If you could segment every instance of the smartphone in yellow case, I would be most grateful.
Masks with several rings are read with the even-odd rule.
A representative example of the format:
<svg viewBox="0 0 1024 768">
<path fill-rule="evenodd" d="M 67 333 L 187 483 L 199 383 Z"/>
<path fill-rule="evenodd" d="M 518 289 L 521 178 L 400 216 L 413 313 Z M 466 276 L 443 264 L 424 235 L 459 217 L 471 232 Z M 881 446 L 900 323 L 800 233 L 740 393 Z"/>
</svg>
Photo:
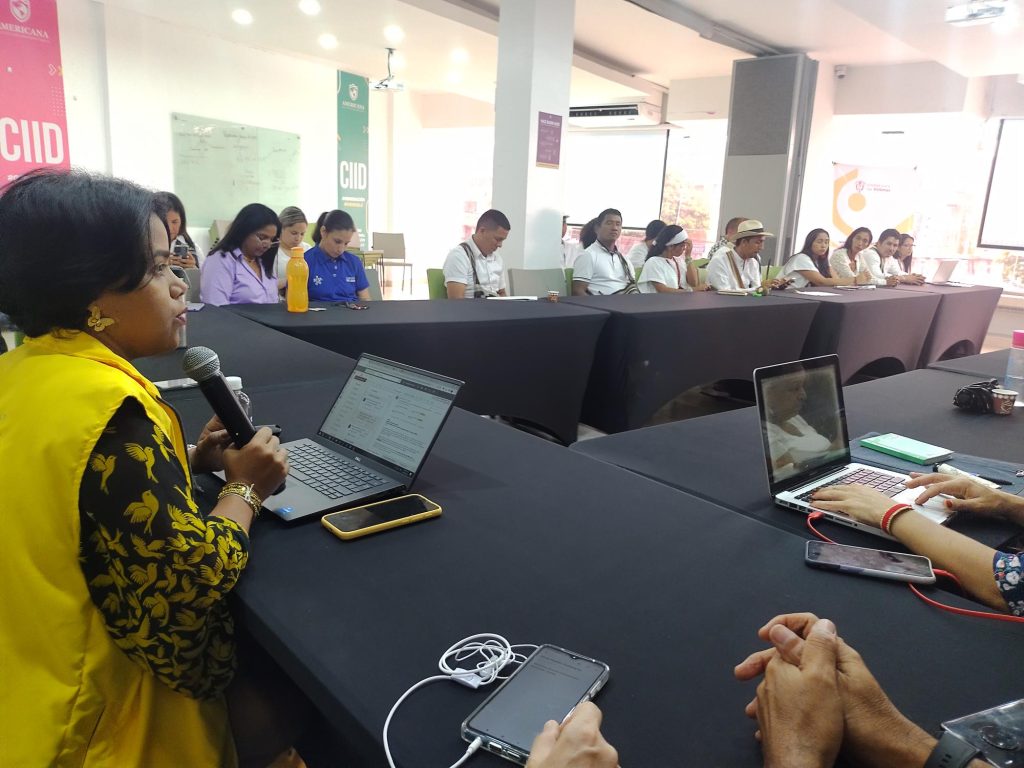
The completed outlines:
<svg viewBox="0 0 1024 768">
<path fill-rule="evenodd" d="M 440 506 L 419 494 L 410 494 L 328 514 L 321 518 L 322 525 L 339 538 L 347 540 L 356 538 L 427 519 L 440 516 L 442 511 Z"/>
</svg>

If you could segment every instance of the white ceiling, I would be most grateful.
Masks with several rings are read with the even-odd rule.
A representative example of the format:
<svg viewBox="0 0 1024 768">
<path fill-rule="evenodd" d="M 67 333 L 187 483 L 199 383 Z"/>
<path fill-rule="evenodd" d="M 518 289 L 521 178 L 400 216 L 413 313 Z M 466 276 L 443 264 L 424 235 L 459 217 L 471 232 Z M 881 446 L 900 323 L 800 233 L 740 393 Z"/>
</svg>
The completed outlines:
<svg viewBox="0 0 1024 768">
<path fill-rule="evenodd" d="M 395 23 L 405 31 L 405 40 L 396 46 L 407 63 L 396 75 L 410 88 L 423 92 L 449 92 L 493 102 L 497 61 L 497 0 L 321 0 L 322 14 L 310 18 L 297 10 L 297 0 L 109 0 L 104 2 L 183 26 L 216 31 L 218 36 L 259 48 L 327 61 L 332 65 L 379 80 L 386 72 L 384 27 Z M 934 60 L 965 76 L 1024 73 L 1024 24 L 1004 36 L 991 27 L 952 28 L 941 20 L 947 0 L 663 0 L 663 4 L 696 12 L 783 51 L 805 51 L 827 63 L 855 65 Z M 649 12 L 627 0 L 576 0 L 577 65 L 572 72 L 572 103 L 581 104 L 637 97 L 641 91 L 667 87 L 671 80 L 730 74 L 733 60 L 749 55 L 699 37 L 695 31 Z M 231 11 L 241 6 L 251 11 L 256 21 L 243 28 L 230 21 Z M 335 51 L 324 51 L 315 40 L 323 32 L 332 32 L 341 42 Z M 451 50 L 462 47 L 468 54 L 467 64 L 453 64 Z M 602 66 L 591 66 L 587 59 L 597 59 Z"/>
</svg>

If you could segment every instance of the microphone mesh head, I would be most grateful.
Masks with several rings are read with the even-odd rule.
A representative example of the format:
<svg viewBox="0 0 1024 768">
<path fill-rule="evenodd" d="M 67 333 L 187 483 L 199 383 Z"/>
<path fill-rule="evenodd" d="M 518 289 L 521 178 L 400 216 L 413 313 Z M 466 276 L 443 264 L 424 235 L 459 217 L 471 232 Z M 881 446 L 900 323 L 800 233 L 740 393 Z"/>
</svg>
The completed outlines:
<svg viewBox="0 0 1024 768">
<path fill-rule="evenodd" d="M 198 346 L 189 348 L 185 353 L 182 364 L 183 370 L 189 377 L 198 382 L 202 382 L 216 375 L 220 372 L 219 356 L 212 350 L 205 347 Z"/>
</svg>

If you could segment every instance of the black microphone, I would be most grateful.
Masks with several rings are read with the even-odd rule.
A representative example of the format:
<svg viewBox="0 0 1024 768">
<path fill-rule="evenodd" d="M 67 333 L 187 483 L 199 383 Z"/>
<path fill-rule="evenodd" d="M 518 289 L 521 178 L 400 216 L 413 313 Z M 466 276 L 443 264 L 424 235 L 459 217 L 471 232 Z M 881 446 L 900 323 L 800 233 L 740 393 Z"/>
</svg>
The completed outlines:
<svg viewBox="0 0 1024 768">
<path fill-rule="evenodd" d="M 255 429 L 251 421 L 234 395 L 220 371 L 219 357 L 211 349 L 204 347 L 190 347 L 185 353 L 182 366 L 185 373 L 196 382 L 215 413 L 224 424 L 237 448 L 245 446 L 255 435 Z"/>
</svg>

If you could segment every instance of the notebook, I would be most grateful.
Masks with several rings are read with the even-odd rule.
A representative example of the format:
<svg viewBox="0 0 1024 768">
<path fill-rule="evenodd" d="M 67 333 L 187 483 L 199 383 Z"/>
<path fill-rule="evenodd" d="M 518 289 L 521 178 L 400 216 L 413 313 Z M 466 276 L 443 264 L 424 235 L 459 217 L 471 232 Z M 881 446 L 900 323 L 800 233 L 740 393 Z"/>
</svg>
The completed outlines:
<svg viewBox="0 0 1024 768">
<path fill-rule="evenodd" d="M 945 523 L 952 515 L 939 499 L 930 499 L 924 506 L 913 504 L 921 490 L 905 488 L 906 474 L 852 462 L 838 359 L 836 354 L 756 369 L 754 373 L 755 393 L 759 414 L 770 492 L 776 505 L 808 514 L 815 510 L 809 498 L 814 491 L 828 485 L 852 483 L 871 485 L 892 499 L 892 503 L 910 503 L 922 514 L 938 523 Z M 842 514 L 820 510 L 828 520 L 892 539 L 877 528 L 860 523 Z"/>
<path fill-rule="evenodd" d="M 931 279 L 927 281 L 927 284 L 934 285 L 946 285 L 950 283 L 950 278 L 955 270 L 959 263 L 959 259 L 942 259 Z"/>
<path fill-rule="evenodd" d="M 463 382 L 364 353 L 357 363 L 314 438 L 293 441 L 283 444 L 288 451 L 290 468 L 285 490 L 265 500 L 264 507 L 288 522 L 407 492 L 412 485 L 449 414 Z"/>
</svg>

